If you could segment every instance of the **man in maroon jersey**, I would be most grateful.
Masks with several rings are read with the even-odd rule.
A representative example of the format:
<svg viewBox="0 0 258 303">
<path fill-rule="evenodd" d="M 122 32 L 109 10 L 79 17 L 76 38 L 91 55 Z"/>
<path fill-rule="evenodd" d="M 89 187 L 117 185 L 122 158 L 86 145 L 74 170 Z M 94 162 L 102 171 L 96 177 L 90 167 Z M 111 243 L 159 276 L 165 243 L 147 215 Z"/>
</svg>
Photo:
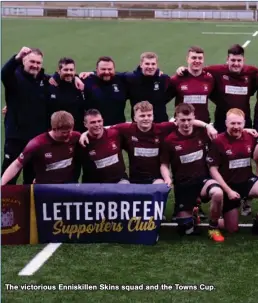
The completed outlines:
<svg viewBox="0 0 258 303">
<path fill-rule="evenodd" d="M 30 141 L 17 159 L 7 168 L 2 177 L 2 185 L 7 184 L 23 167 L 28 162 L 32 159 L 36 175 L 35 182 L 40 184 L 63 183 L 69 183 L 76 182 L 78 178 L 76 174 L 75 163 L 76 146 L 80 137 L 80 133 L 73 131 L 74 123 L 73 115 L 64 111 L 60 111 L 54 113 L 51 117 L 51 124 L 52 130 L 46 133 L 41 134 Z"/>
<path fill-rule="evenodd" d="M 177 75 L 171 76 L 171 84 L 174 88 L 176 93 L 175 105 L 182 103 L 192 104 L 195 109 L 195 118 L 209 123 L 210 119 L 208 108 L 208 99 L 213 89 L 214 85 L 214 80 L 211 74 L 203 70 L 204 60 L 204 52 L 202 48 L 196 47 L 191 47 L 188 51 L 187 61 L 188 65 L 188 69 L 184 72 L 182 76 Z"/>
<path fill-rule="evenodd" d="M 205 71 L 211 73 L 215 81 L 215 88 L 211 96 L 211 100 L 216 104 L 215 117 L 214 125 L 218 132 L 222 132 L 226 130 L 225 121 L 227 111 L 232 108 L 239 108 L 245 113 L 246 127 L 250 128 L 252 127 L 252 123 L 250 115 L 250 98 L 255 92 L 257 88 L 256 83 L 256 78 L 258 71 L 257 67 L 250 66 L 244 64 L 244 48 L 237 43 L 228 49 L 227 64 L 208 66 L 204 68 Z M 182 76 L 186 69 L 184 66 L 177 69 L 177 74 Z"/>
<path fill-rule="evenodd" d="M 162 148 L 161 157 L 161 166 L 160 170 L 164 180 L 168 186 L 172 186 L 172 180 L 169 169 L 170 164 L 173 178 L 175 197 L 175 212 L 177 217 L 178 227 L 178 231 L 180 235 L 186 235 L 195 234 L 196 228 L 192 213 L 198 197 L 204 202 L 211 200 L 210 213 L 210 226 L 208 234 L 211 239 L 218 242 L 224 241 L 224 237 L 221 234 L 218 228 L 218 220 L 220 216 L 223 198 L 223 192 L 218 182 L 210 178 L 206 161 L 206 155 L 209 142 L 209 139 L 204 129 L 193 127 L 194 113 L 194 109 L 193 105 L 184 103 L 177 106 L 175 111 L 177 124 L 178 126 L 177 130 L 166 137 Z"/>
<path fill-rule="evenodd" d="M 104 129 L 103 124 L 103 119 L 99 111 L 95 109 L 91 109 L 86 112 L 84 120 L 85 122 L 85 126 L 88 130 L 88 138 L 89 144 L 87 144 L 86 148 L 81 149 L 81 157 L 83 165 L 83 172 L 82 183 L 129 183 L 125 170 L 125 166 L 122 151 L 119 134 L 117 130 L 112 128 Z"/>
<path fill-rule="evenodd" d="M 227 129 L 226 132 L 220 134 L 212 143 L 210 150 L 208 154 L 207 161 L 210 167 L 210 173 L 213 178 L 219 182 L 225 193 L 224 196 L 223 210 L 224 218 L 224 227 L 230 232 L 234 232 L 238 230 L 238 208 L 240 205 L 241 198 L 258 197 L 258 177 L 252 173 L 251 159 L 253 158 L 257 164 L 258 158 L 258 149 L 255 138 L 251 135 L 243 131 L 245 120 L 244 112 L 238 109 L 233 108 L 227 112 L 226 125 Z"/>
<path fill-rule="evenodd" d="M 116 129 L 119 133 L 124 144 L 123 148 L 127 151 L 129 159 L 129 168 L 130 182 L 138 184 L 160 184 L 164 182 L 160 174 L 160 158 L 159 160 L 160 145 L 165 136 L 175 129 L 175 123 L 171 122 L 153 123 L 154 116 L 153 111 L 153 105 L 147 101 L 143 101 L 136 104 L 133 109 L 134 111 L 134 119 L 136 123 L 125 123 L 116 125 L 111 129 Z"/>
</svg>

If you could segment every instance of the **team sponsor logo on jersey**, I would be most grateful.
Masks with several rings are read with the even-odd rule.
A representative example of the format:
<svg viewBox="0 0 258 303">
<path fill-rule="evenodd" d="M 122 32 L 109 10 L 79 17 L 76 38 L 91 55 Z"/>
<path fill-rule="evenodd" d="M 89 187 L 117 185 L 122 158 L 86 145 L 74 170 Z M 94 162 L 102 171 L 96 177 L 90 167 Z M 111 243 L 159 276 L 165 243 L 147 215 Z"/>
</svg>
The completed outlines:
<svg viewBox="0 0 258 303">
<path fill-rule="evenodd" d="M 247 95 L 248 93 L 248 87 L 244 87 L 236 86 L 226 85 L 225 88 L 225 92 L 226 94 L 237 95 Z"/>
<path fill-rule="evenodd" d="M 99 160 L 94 161 L 96 165 L 97 169 L 99 169 L 107 167 L 115 164 L 118 163 L 119 159 L 118 158 L 118 154 L 116 154 Z"/>
<path fill-rule="evenodd" d="M 229 169 L 241 168 L 250 166 L 251 164 L 250 158 L 246 158 L 242 159 L 238 159 L 229 161 Z"/>
<path fill-rule="evenodd" d="M 176 147 L 175 145 L 175 150 L 177 151 L 182 150 L 182 146 L 181 145 L 177 145 Z"/>
<path fill-rule="evenodd" d="M 181 85 L 181 90 L 183 91 L 188 90 L 188 86 L 186 85 Z"/>
<path fill-rule="evenodd" d="M 184 96 L 184 101 L 183 101 L 184 103 L 197 104 L 206 104 L 207 99 L 207 95 L 187 95 L 189 96 Z"/>
<path fill-rule="evenodd" d="M 132 136 L 131 139 L 132 141 L 137 142 L 138 142 L 138 138 L 134 136 Z"/>
<path fill-rule="evenodd" d="M 209 157 L 206 157 L 206 161 L 209 163 L 212 163 L 213 162 L 213 158 Z"/>
<path fill-rule="evenodd" d="M 119 92 L 119 89 L 117 84 L 113 84 L 112 87 L 113 85 L 114 92 Z"/>
<path fill-rule="evenodd" d="M 70 159 L 66 159 L 59 161 L 49 164 L 46 165 L 46 171 L 62 169 L 67 167 L 71 165 L 72 163 L 73 158 L 68 158 Z"/>
<path fill-rule="evenodd" d="M 227 150 L 226 153 L 226 155 L 232 155 L 232 151 L 231 150 Z"/>
<path fill-rule="evenodd" d="M 191 153 L 186 155 L 180 156 L 180 160 L 182 164 L 184 164 L 194 162 L 203 158 L 203 150 L 199 150 L 199 151 Z"/>
<path fill-rule="evenodd" d="M 223 79 L 225 80 L 229 80 L 229 77 L 227 75 L 223 75 Z"/>
<path fill-rule="evenodd" d="M 112 149 L 112 150 L 116 150 L 117 149 L 117 145 L 113 142 L 111 143 Z"/>
<path fill-rule="evenodd" d="M 52 158 L 52 153 L 50 151 L 49 153 L 45 153 L 45 158 Z"/>
<path fill-rule="evenodd" d="M 20 156 L 19 155 L 20 159 L 24 159 L 24 154 L 22 153 L 20 154 Z M 9 156 L 9 155 L 8 155 Z M 10 158 L 10 157 L 9 157 Z"/>
<path fill-rule="evenodd" d="M 159 148 L 134 148 L 134 156 L 145 157 L 154 157 L 158 156 L 159 152 Z"/>
<path fill-rule="evenodd" d="M 52 99 L 56 99 L 56 95 L 55 94 L 51 94 L 51 96 L 50 96 Z"/>
<path fill-rule="evenodd" d="M 89 150 L 89 155 L 93 156 L 96 155 L 96 151 L 95 150 L 91 150 L 90 152 Z"/>
<path fill-rule="evenodd" d="M 154 85 L 154 91 L 160 90 L 159 89 L 159 82 L 155 82 Z"/>
</svg>

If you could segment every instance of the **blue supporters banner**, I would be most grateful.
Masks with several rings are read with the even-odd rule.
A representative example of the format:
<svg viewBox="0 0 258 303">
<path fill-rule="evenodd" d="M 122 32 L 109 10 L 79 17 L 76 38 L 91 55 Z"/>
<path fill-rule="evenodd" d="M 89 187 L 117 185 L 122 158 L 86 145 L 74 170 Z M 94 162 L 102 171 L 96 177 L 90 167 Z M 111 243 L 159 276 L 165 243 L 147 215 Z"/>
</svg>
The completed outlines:
<svg viewBox="0 0 258 303">
<path fill-rule="evenodd" d="M 97 243 L 101 242 L 110 243 L 123 243 L 152 245 L 156 243 L 158 239 L 158 235 L 170 188 L 163 184 L 157 185 L 113 184 L 73 184 L 51 185 L 36 185 L 34 187 L 34 192 L 38 237 L 40 243 L 58 242 L 73 243 Z"/>
</svg>

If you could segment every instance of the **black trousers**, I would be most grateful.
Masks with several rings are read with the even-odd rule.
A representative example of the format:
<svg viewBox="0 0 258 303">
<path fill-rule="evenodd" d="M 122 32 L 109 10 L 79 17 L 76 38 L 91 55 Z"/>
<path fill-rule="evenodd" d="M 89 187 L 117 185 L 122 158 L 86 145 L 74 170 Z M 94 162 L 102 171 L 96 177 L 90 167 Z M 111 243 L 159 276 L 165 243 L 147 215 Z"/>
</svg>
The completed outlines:
<svg viewBox="0 0 258 303">
<path fill-rule="evenodd" d="M 5 140 L 4 149 L 4 157 L 2 165 L 2 170 L 1 175 L 2 173 L 2 176 L 5 171 L 15 159 L 17 159 L 20 154 L 23 150 L 27 144 L 28 142 L 27 140 L 11 139 L 7 139 Z M 35 177 L 35 175 L 32 161 L 29 161 L 23 168 L 23 184 L 32 184 L 33 181 Z M 20 174 L 19 172 L 13 179 L 8 182 L 8 184 L 16 184 L 18 178 Z"/>
</svg>

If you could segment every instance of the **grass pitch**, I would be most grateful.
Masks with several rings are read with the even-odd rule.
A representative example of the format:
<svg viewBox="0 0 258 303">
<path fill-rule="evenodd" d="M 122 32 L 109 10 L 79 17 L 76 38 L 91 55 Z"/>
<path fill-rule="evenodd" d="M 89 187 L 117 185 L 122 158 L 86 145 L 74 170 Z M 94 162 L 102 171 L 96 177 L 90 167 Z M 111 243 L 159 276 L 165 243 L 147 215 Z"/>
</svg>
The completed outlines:
<svg viewBox="0 0 258 303">
<path fill-rule="evenodd" d="M 253 303 L 257 301 L 258 291 L 256 285 L 257 278 L 258 238 L 250 235 L 250 230 L 244 228 L 238 234 L 227 236 L 224 243 L 213 243 L 207 239 L 207 230 L 203 229 L 203 236 L 180 239 L 172 228 L 163 228 L 158 244 L 152 247 L 128 245 L 110 245 L 106 244 L 72 245 L 63 244 L 42 268 L 31 277 L 19 277 L 18 272 L 45 246 L 41 245 L 29 246 L 10 246 L 2 247 L 2 301 L 7 302 L 183 302 L 218 302 L 239 303 L 246 302 Z M 235 43 L 243 44 L 248 40 L 252 40 L 246 49 L 247 64 L 256 64 L 258 43 L 258 38 L 251 35 L 257 30 L 252 23 L 226 23 L 227 27 L 223 28 L 221 22 L 120 21 L 72 20 L 56 19 L 3 19 L 2 24 L 2 64 L 23 46 L 38 47 L 44 51 L 44 67 L 49 74 L 54 72 L 60 57 L 69 56 L 75 59 L 78 72 L 94 70 L 98 56 L 109 55 L 115 60 L 117 71 L 131 71 L 138 65 L 140 54 L 145 51 L 153 51 L 158 53 L 161 70 L 169 75 L 173 74 L 178 66 L 184 65 L 187 49 L 194 44 L 205 48 L 206 64 L 225 63 L 228 46 Z M 107 290 L 47 291 L 11 291 L 6 288 L 6 283 L 21 285 L 27 284 L 48 285 L 57 289 L 59 284 L 82 284 L 95 285 L 106 284 Z M 143 285 L 153 286 L 153 290 L 122 290 L 122 285 Z M 166 211 L 167 218 L 171 218 L 173 197 L 171 194 Z M 168 104 L 168 112 L 172 116 L 174 106 L 173 101 Z M 179 290 L 177 284 L 188 286 L 190 290 Z M 231 34 L 201 34 L 205 32 L 226 32 Z M 251 218 L 241 218 L 242 221 L 251 223 Z M 110 290 L 115 285 L 120 285 L 120 290 Z M 4 139 L 4 130 L 2 126 L 2 150 Z M 130 113 L 128 105 L 126 113 L 129 121 Z M 229 28 L 231 24 L 245 26 Z M 253 211 L 257 211 L 256 201 L 254 201 Z M 2 89 L 2 104 L 4 104 L 4 93 Z M 203 283 L 204 291 L 198 288 Z M 209 108 L 213 113 L 213 106 Z M 252 108 L 255 101 L 253 97 Z"/>
</svg>

